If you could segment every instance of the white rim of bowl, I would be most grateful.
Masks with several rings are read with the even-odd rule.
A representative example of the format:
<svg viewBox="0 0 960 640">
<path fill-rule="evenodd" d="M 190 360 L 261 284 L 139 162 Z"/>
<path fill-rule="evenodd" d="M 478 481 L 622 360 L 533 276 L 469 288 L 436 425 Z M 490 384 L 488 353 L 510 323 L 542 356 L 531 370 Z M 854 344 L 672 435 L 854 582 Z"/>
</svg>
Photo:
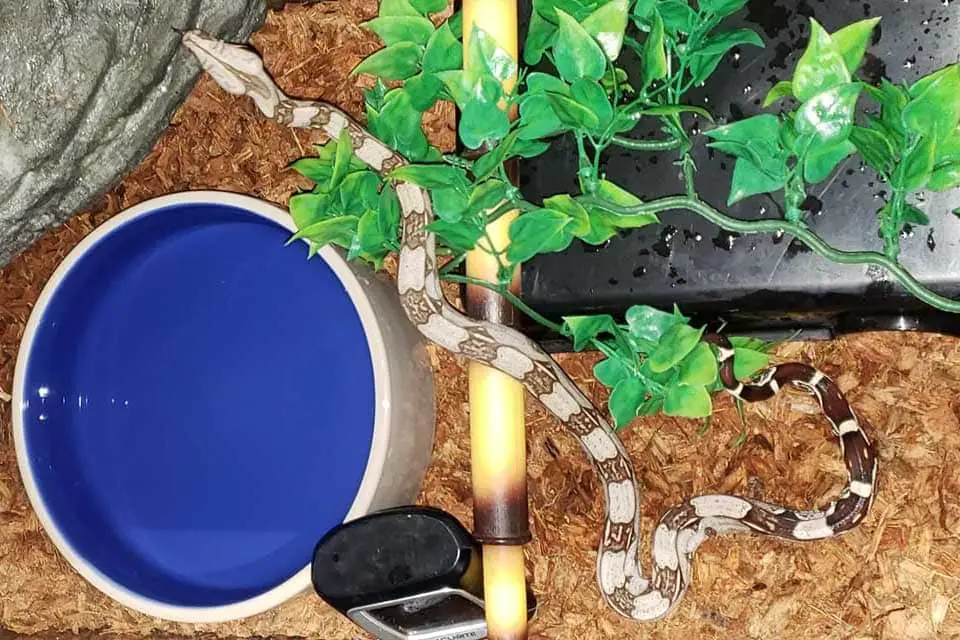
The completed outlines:
<svg viewBox="0 0 960 640">
<path fill-rule="evenodd" d="M 36 483 L 26 442 L 23 420 L 27 360 L 35 339 L 36 333 L 50 300 L 74 265 L 97 243 L 121 226 L 141 217 L 158 214 L 168 207 L 187 204 L 202 204 L 232 206 L 265 218 L 294 233 L 297 229 L 287 211 L 272 203 L 249 196 L 212 190 L 198 190 L 170 194 L 144 201 L 115 215 L 86 236 L 63 260 L 46 283 L 30 315 L 19 347 L 13 386 L 13 432 L 19 470 L 30 502 L 45 531 L 72 567 L 92 585 L 116 601 L 144 614 L 177 622 L 194 623 L 214 623 L 246 618 L 271 609 L 311 588 L 311 568 L 309 563 L 288 579 L 268 591 L 248 599 L 220 606 L 196 607 L 173 605 L 139 595 L 108 577 L 89 562 L 66 540 L 48 509 Z M 369 455 L 358 491 L 344 521 L 349 521 L 367 513 L 381 480 L 391 426 L 388 421 L 391 389 L 384 338 L 371 305 L 360 282 L 342 257 L 330 247 L 324 247 L 316 254 L 332 269 L 349 296 L 360 318 L 368 344 L 374 373 L 375 415 Z"/>
</svg>

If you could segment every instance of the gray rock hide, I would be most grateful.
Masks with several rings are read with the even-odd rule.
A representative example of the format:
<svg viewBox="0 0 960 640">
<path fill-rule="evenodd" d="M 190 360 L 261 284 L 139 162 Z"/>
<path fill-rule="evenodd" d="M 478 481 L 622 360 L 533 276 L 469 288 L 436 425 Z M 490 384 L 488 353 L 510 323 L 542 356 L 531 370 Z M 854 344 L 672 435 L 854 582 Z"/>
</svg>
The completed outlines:
<svg viewBox="0 0 960 640">
<path fill-rule="evenodd" d="M 178 29 L 200 28 L 222 39 L 241 42 L 264 23 L 266 0 L 0 0 L 0 269 L 41 236 L 109 190 L 147 155 L 199 77 L 200 66 L 181 44 Z"/>
</svg>

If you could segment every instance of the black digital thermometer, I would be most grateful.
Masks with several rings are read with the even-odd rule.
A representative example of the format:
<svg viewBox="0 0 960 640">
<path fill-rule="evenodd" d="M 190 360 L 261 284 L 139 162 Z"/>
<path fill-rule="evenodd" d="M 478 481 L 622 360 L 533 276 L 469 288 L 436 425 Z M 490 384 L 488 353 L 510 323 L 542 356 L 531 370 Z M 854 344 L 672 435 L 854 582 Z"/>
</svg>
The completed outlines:
<svg viewBox="0 0 960 640">
<path fill-rule="evenodd" d="M 312 563 L 312 580 L 315 591 L 327 603 L 380 640 L 478 640 L 487 637 L 483 594 L 482 548 L 457 519 L 442 510 L 425 507 L 399 507 L 367 515 L 334 528 L 316 546 Z M 528 619 L 533 617 L 537 606 L 534 595 L 528 590 Z"/>
</svg>

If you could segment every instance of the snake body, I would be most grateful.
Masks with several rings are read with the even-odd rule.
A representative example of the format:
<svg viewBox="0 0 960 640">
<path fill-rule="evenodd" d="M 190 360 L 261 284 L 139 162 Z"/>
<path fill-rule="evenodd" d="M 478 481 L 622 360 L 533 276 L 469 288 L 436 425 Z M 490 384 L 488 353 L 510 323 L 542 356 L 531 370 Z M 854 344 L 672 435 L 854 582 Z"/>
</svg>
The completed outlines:
<svg viewBox="0 0 960 640">
<path fill-rule="evenodd" d="M 836 384 L 821 372 L 806 364 L 786 363 L 768 368 L 755 383 L 738 382 L 734 373 L 734 350 L 726 337 L 712 332 L 702 339 L 718 348 L 719 374 L 727 393 L 750 403 L 769 399 L 788 383 L 814 395 L 837 437 L 849 479 L 840 496 L 823 510 L 803 511 L 732 495 L 705 495 L 689 498 L 663 515 L 653 533 L 651 573 L 645 577 L 639 560 L 640 518 L 638 483 L 631 460 L 618 436 L 605 418 L 562 369 L 538 344 L 513 328 L 468 317 L 450 305 L 441 292 L 434 235 L 425 229 L 434 217 L 428 192 L 415 184 L 399 181 L 394 183 L 402 211 L 402 238 L 397 279 L 398 294 L 407 316 L 423 336 L 448 351 L 499 370 L 520 382 L 576 438 L 598 474 L 605 497 L 605 520 L 597 555 L 596 578 L 602 598 L 619 614 L 641 622 L 666 618 L 682 599 L 691 581 L 693 553 L 704 540 L 719 534 L 747 532 L 793 541 L 827 539 L 856 527 L 869 511 L 874 497 L 877 463 L 874 449 L 861 424 Z M 285 126 L 321 129 L 334 140 L 346 129 L 357 157 L 382 176 L 408 162 L 341 110 L 324 102 L 289 99 L 268 76 L 258 55 L 245 47 L 216 40 L 196 30 L 183 34 L 183 43 L 196 55 L 205 70 L 229 93 L 250 96 L 264 115 Z"/>
</svg>

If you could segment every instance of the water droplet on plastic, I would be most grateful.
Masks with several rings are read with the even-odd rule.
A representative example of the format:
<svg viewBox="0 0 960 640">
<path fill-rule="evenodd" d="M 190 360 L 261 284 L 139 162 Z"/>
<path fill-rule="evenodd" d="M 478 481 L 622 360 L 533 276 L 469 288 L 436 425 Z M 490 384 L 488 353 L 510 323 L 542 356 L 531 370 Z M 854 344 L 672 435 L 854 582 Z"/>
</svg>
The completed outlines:
<svg viewBox="0 0 960 640">
<path fill-rule="evenodd" d="M 934 232 L 932 228 L 928 234 L 926 241 L 927 246 L 930 251 L 934 251 L 936 247 L 936 242 L 934 236 Z"/>
<path fill-rule="evenodd" d="M 642 266 L 635 268 L 632 273 L 633 277 L 638 278 L 644 276 L 646 272 L 646 267 Z"/>
<path fill-rule="evenodd" d="M 760 216 L 764 216 L 766 214 L 767 210 L 767 209 L 765 206 L 761 206 L 759 210 L 759 214 Z"/>
<path fill-rule="evenodd" d="M 912 225 L 908 224 L 904 224 L 904 226 L 901 231 L 900 236 L 902 239 L 906 239 L 914 237 L 914 231 Z"/>
<path fill-rule="evenodd" d="M 38 417 L 38 420 L 42 422 L 46 421 L 47 420 L 47 416 L 45 413 L 41 413 Z"/>
<path fill-rule="evenodd" d="M 922 192 L 917 192 L 916 197 L 917 201 L 920 203 L 924 203 L 926 202 L 926 198 L 924 192 L 920 191 Z"/>
<path fill-rule="evenodd" d="M 49 396 L 50 390 L 49 388 L 45 386 L 41 386 L 38 390 L 38 396 L 41 398 L 45 398 Z"/>
<path fill-rule="evenodd" d="M 907 69 L 911 69 L 916 63 L 916 57 L 914 56 L 910 56 L 912 57 L 906 59 L 903 64 L 903 67 Z"/>
<path fill-rule="evenodd" d="M 752 92 L 753 88 L 752 85 L 748 84 L 743 88 L 743 95 L 747 95 Z"/>
</svg>

